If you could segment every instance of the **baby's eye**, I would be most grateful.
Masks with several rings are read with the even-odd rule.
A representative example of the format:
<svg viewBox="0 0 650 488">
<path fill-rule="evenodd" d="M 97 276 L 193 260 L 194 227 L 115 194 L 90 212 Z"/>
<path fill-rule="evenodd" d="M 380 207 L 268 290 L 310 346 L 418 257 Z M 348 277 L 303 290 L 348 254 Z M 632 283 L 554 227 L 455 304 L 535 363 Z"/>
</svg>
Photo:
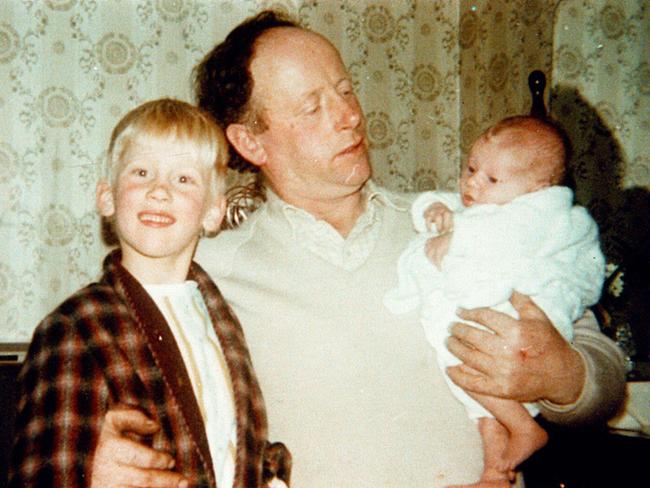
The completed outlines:
<svg viewBox="0 0 650 488">
<path fill-rule="evenodd" d="M 498 180 L 497 179 L 493 177 L 489 177 L 488 179 L 490 183 L 494 184 L 498 182 Z"/>
<path fill-rule="evenodd" d="M 475 172 L 475 168 L 471 166 L 469 166 L 467 167 L 467 171 L 469 174 L 473 174 Z"/>
</svg>

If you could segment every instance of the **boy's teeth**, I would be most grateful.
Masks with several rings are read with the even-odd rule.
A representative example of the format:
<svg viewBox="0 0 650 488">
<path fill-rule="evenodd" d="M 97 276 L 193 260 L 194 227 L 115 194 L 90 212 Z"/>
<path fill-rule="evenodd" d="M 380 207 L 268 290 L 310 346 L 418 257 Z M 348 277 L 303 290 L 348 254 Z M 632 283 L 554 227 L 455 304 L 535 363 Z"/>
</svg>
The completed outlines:
<svg viewBox="0 0 650 488">
<path fill-rule="evenodd" d="M 173 220 L 168 217 L 159 215 L 144 214 L 146 215 L 142 215 L 141 219 L 144 221 L 149 221 L 159 223 L 169 223 Z"/>
</svg>

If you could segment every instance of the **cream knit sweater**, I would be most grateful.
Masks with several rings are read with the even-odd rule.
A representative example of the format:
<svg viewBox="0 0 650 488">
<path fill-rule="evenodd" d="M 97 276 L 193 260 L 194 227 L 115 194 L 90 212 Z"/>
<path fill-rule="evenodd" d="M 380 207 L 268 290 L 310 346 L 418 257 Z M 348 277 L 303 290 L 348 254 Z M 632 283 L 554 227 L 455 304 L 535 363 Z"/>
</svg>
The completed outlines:
<svg viewBox="0 0 650 488">
<path fill-rule="evenodd" d="M 285 442 L 294 456 L 293 487 L 435 487 L 478 480 L 482 466 L 480 441 L 476 424 L 469 420 L 461 404 L 451 394 L 435 361 L 435 353 L 425 338 L 416 313 L 399 316 L 390 315 L 381 302 L 385 292 L 397 284 L 396 260 L 414 233 L 408 212 L 410 202 L 402 201 L 396 209 L 393 197 L 374 198 L 368 205 L 375 214 L 369 226 L 377 232 L 374 238 L 362 233 L 371 243 L 368 256 L 352 269 L 345 269 L 346 252 L 362 249 L 326 230 L 327 224 L 315 221 L 298 209 L 288 209 L 274 196 L 241 227 L 200 243 L 195 259 L 209 272 L 241 321 L 267 406 L 271 439 Z M 590 379 L 577 408 L 555 415 L 559 419 L 578 420 L 593 413 L 595 402 L 609 395 L 620 398 L 615 386 L 620 382 L 622 367 L 617 351 L 602 335 L 586 330 L 599 368 L 595 368 L 589 351 L 585 356 Z M 314 243 L 331 238 L 329 254 L 339 245 L 339 264 L 314 253 L 304 237 L 317 234 Z M 597 369 L 601 374 L 598 383 L 593 381 Z M 579 325 L 575 336 L 582 336 Z"/>
</svg>

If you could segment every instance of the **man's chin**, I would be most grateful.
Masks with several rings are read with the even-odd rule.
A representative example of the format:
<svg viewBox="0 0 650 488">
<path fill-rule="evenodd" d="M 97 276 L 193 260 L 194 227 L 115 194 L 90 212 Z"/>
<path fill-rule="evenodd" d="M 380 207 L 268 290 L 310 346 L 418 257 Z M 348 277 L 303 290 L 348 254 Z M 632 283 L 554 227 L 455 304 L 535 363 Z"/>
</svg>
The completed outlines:
<svg viewBox="0 0 650 488">
<path fill-rule="evenodd" d="M 369 164 L 367 160 L 353 164 L 344 180 L 344 184 L 350 186 L 356 186 L 361 187 L 370 179 L 371 175 L 371 169 Z"/>
</svg>

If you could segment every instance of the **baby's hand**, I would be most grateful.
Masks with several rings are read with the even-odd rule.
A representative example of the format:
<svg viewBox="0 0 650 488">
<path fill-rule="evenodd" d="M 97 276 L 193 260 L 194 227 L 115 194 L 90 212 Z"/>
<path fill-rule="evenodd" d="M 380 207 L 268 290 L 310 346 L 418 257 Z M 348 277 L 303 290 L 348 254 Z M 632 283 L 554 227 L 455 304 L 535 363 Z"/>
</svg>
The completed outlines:
<svg viewBox="0 0 650 488">
<path fill-rule="evenodd" d="M 430 261 L 439 269 L 441 269 L 441 264 L 444 257 L 447 253 L 449 249 L 452 233 L 446 233 L 444 234 L 430 238 L 426 243 L 425 252 Z"/>
<path fill-rule="evenodd" d="M 424 215 L 425 222 L 428 229 L 431 231 L 434 224 L 439 234 L 442 234 L 453 231 L 453 212 L 446 206 L 440 202 L 436 202 L 431 205 L 425 210 Z"/>
</svg>

